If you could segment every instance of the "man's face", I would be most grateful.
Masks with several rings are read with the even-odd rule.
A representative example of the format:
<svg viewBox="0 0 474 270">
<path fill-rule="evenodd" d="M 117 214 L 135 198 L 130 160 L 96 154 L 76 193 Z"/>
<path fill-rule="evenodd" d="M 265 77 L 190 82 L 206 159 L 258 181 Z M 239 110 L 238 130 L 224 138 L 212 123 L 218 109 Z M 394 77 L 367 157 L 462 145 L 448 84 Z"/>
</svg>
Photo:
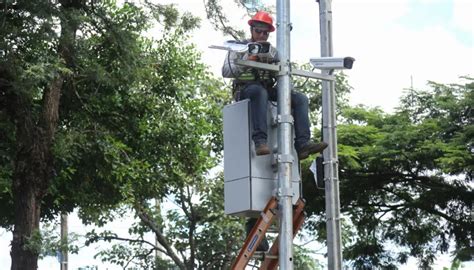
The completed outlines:
<svg viewBox="0 0 474 270">
<path fill-rule="evenodd" d="M 267 41 L 270 31 L 269 33 L 270 28 L 268 27 L 259 27 L 255 26 L 251 28 L 252 40 L 257 42 L 262 41 Z"/>
</svg>

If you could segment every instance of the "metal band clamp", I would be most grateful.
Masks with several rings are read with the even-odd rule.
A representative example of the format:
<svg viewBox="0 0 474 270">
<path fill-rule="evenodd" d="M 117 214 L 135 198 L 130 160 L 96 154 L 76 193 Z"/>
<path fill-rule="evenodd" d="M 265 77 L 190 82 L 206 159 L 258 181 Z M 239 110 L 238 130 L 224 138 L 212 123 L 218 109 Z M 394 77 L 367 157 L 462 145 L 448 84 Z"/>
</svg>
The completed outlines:
<svg viewBox="0 0 474 270">
<path fill-rule="evenodd" d="M 338 164 L 339 163 L 337 159 L 330 159 L 332 160 L 324 161 L 323 162 L 324 166 L 326 164 Z"/>
<path fill-rule="evenodd" d="M 290 188 L 279 188 L 277 194 L 279 195 L 277 196 L 284 197 L 291 197 L 295 195 L 292 189 Z"/>
<path fill-rule="evenodd" d="M 279 154 L 277 157 L 278 162 L 283 163 L 291 163 L 295 160 L 294 159 L 292 155 L 288 155 L 287 153 L 287 155 Z"/>
<path fill-rule="evenodd" d="M 327 181 L 332 181 L 330 180 L 337 181 L 338 181 L 338 178 L 336 177 L 327 177 L 329 178 L 325 178 L 322 180 L 326 182 Z"/>
<path fill-rule="evenodd" d="M 277 118 L 277 122 L 280 123 L 288 123 L 293 124 L 294 122 L 293 116 L 291 114 L 288 114 L 284 115 L 278 115 Z"/>
</svg>

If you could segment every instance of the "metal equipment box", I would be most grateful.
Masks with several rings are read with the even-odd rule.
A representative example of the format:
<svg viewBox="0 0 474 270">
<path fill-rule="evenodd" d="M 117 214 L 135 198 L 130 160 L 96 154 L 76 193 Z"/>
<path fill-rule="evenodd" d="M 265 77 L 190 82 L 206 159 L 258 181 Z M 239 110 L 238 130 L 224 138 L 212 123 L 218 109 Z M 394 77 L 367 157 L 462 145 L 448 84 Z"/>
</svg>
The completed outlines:
<svg viewBox="0 0 474 270">
<path fill-rule="evenodd" d="M 264 208 L 271 197 L 275 195 L 278 187 L 278 170 L 276 161 L 278 149 L 278 140 L 277 127 L 275 119 L 277 118 L 277 106 L 270 102 L 268 103 L 267 124 L 267 143 L 271 149 L 272 153 L 268 155 L 256 156 L 254 143 L 251 138 L 252 130 L 252 124 L 250 107 L 248 99 L 234 103 L 225 106 L 223 110 L 224 120 L 224 180 L 225 214 L 250 217 L 256 217 Z M 296 151 L 293 146 L 292 154 L 294 158 L 292 165 L 292 187 L 294 194 L 292 201 L 295 205 L 301 193 L 301 180 L 298 160 Z"/>
</svg>

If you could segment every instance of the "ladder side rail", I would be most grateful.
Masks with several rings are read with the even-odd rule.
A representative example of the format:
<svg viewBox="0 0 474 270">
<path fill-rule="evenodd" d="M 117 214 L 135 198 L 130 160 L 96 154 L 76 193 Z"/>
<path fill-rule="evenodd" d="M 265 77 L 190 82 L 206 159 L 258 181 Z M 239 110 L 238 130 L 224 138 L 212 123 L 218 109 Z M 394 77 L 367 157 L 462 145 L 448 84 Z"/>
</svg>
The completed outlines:
<svg viewBox="0 0 474 270">
<path fill-rule="evenodd" d="M 274 270 L 278 268 L 279 263 L 278 259 L 275 259 L 274 256 L 268 256 L 270 257 L 266 257 L 264 263 L 267 261 L 268 267 L 266 268 L 259 268 L 261 269 L 270 270 Z M 295 221 L 293 224 L 294 228 L 294 232 L 293 237 L 294 238 L 303 224 L 304 222 L 304 218 L 305 218 L 304 214 L 301 214 Z M 262 266 L 264 265 L 263 263 Z"/>
<path fill-rule="evenodd" d="M 276 217 L 276 210 L 278 206 L 278 201 L 276 197 L 272 197 L 267 204 L 265 208 L 261 213 L 255 225 L 247 237 L 243 246 L 231 269 L 236 270 L 240 270 L 245 268 L 252 256 L 258 246 L 263 239 L 267 230 L 270 226 L 273 221 Z"/>
<path fill-rule="evenodd" d="M 275 269 L 279 264 L 279 260 L 275 258 L 275 255 L 278 255 L 279 245 L 279 235 L 273 243 L 273 244 L 268 253 L 271 256 L 266 256 L 262 264 L 259 269 L 264 270 L 268 270 Z M 294 217 L 293 224 L 293 238 L 295 237 L 304 222 L 305 216 L 303 210 L 305 205 L 304 201 L 300 198 L 296 204 L 297 208 L 294 211 L 293 219 Z"/>
</svg>

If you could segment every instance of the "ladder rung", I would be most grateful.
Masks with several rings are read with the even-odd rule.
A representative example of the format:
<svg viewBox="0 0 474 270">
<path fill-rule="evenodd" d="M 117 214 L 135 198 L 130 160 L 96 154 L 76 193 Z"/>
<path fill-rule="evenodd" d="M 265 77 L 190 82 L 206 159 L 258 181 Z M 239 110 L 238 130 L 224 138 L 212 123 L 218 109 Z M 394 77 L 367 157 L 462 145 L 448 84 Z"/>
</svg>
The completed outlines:
<svg viewBox="0 0 474 270">
<path fill-rule="evenodd" d="M 278 202 L 276 197 L 272 197 L 267 204 L 256 223 L 247 237 L 243 246 L 233 265 L 231 269 L 234 270 L 239 270 L 244 269 L 248 262 L 255 252 L 256 249 L 265 236 L 266 231 L 270 226 L 274 219 L 276 215 L 276 211 L 275 210 L 278 206 Z M 265 255 L 261 257 L 266 258 Z"/>
<path fill-rule="evenodd" d="M 272 259 L 278 259 L 278 255 L 273 255 L 267 252 L 260 251 L 256 251 L 253 255 L 252 257 L 258 259 L 262 259 L 262 260 L 267 258 Z"/>
<path fill-rule="evenodd" d="M 264 259 L 259 269 L 262 269 L 272 270 L 278 268 L 278 257 L 279 235 L 275 240 L 273 244 L 268 252 L 256 252 L 255 250 L 265 236 L 265 234 L 270 228 L 273 221 L 277 213 L 276 209 L 278 206 L 277 197 L 272 197 L 261 214 L 255 225 L 247 237 L 245 242 L 231 269 L 234 270 L 239 270 L 244 269 L 251 257 Z M 293 237 L 294 237 L 304 221 L 304 214 L 303 209 L 305 204 L 301 197 L 293 208 Z"/>
<path fill-rule="evenodd" d="M 293 210 L 293 237 L 295 237 L 297 233 L 304 221 L 304 214 L 303 209 L 305 204 L 303 200 L 300 198 L 295 206 L 296 206 Z M 277 268 L 278 266 L 278 261 L 277 259 L 273 259 L 269 256 L 267 256 L 262 264 L 259 269 L 272 270 Z M 279 236 L 278 236 L 273 243 L 269 251 L 269 253 L 273 255 L 278 257 Z"/>
<path fill-rule="evenodd" d="M 279 233 L 279 228 L 277 227 L 269 227 L 271 228 L 267 229 L 267 233 Z"/>
</svg>

